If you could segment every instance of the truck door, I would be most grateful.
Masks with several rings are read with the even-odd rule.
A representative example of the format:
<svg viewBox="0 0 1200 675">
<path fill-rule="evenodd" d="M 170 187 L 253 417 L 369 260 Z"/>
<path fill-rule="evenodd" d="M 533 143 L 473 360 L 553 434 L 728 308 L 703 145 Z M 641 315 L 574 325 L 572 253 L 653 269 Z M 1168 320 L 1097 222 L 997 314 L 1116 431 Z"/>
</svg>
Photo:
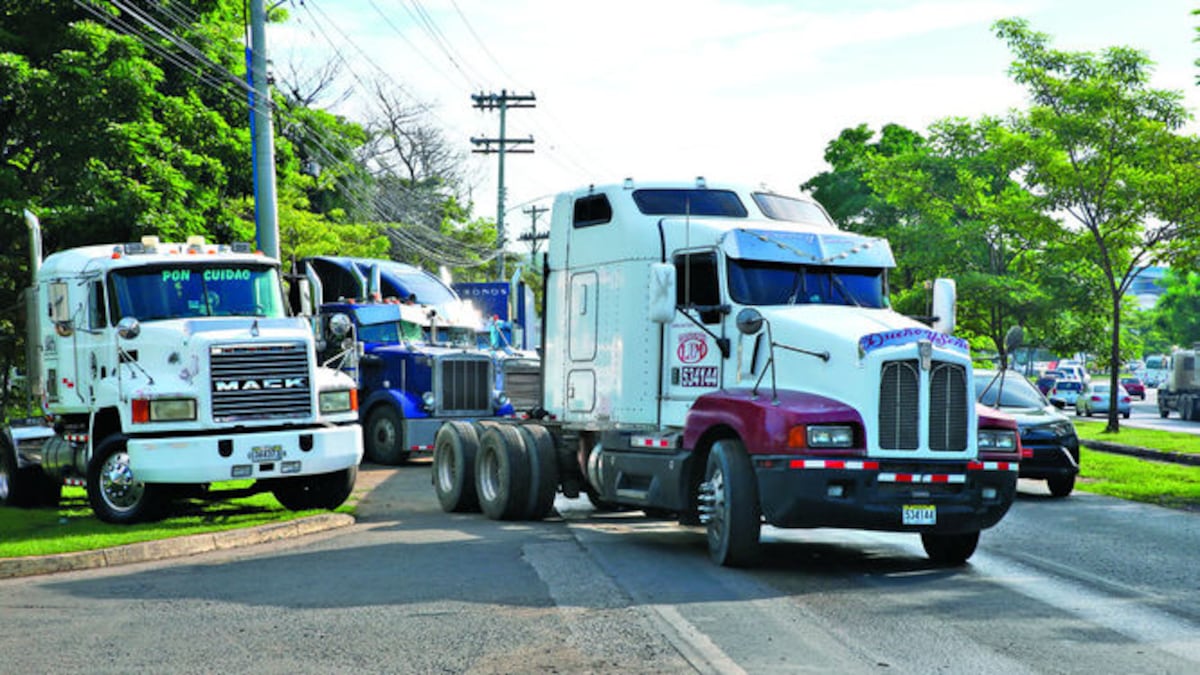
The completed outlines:
<svg viewBox="0 0 1200 675">
<path fill-rule="evenodd" d="M 567 407 L 568 412 L 589 412 L 594 408 L 596 387 L 595 364 L 597 349 L 598 315 L 598 276 L 594 271 L 573 274 L 570 280 L 568 304 L 569 309 L 568 330 Z"/>
<path fill-rule="evenodd" d="M 722 314 L 715 309 L 721 302 L 716 252 L 711 250 L 677 254 L 674 259 L 676 270 L 677 304 L 681 309 L 668 327 L 663 356 L 665 398 L 663 405 L 663 423 L 668 424 L 682 424 L 684 415 L 698 396 L 721 388 L 723 358 L 716 339 L 722 336 Z"/>
<path fill-rule="evenodd" d="M 76 282 L 62 279 L 50 281 L 45 287 L 45 304 L 41 309 L 48 330 L 43 331 L 43 362 L 46 370 L 45 385 L 47 401 L 70 407 L 84 407 L 90 402 L 85 387 L 80 386 L 81 374 L 89 356 L 78 349 L 78 333 L 81 328 L 86 330 L 87 325 L 80 325 L 80 319 L 84 317 L 84 308 L 77 295 Z"/>
</svg>

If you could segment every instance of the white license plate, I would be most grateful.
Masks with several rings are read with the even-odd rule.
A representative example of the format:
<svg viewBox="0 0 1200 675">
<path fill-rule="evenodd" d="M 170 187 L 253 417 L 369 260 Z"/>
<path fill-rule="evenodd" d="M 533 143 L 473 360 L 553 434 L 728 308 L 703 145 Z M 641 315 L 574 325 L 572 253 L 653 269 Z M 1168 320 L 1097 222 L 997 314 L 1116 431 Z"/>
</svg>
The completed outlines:
<svg viewBox="0 0 1200 675">
<path fill-rule="evenodd" d="M 265 462 L 280 461 L 283 457 L 282 445 L 265 445 L 263 446 L 253 446 L 248 455 L 249 461 L 254 463 Z"/>
<path fill-rule="evenodd" d="M 936 505 L 903 505 L 902 510 L 902 523 L 905 525 L 936 525 Z"/>
</svg>

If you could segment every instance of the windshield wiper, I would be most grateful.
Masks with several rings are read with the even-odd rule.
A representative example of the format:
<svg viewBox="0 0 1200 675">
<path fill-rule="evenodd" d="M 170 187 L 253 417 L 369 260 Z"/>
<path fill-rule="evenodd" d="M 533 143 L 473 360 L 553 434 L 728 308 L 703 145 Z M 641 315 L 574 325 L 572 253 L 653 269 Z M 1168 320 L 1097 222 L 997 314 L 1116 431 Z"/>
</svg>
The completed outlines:
<svg viewBox="0 0 1200 675">
<path fill-rule="evenodd" d="M 830 272 L 830 279 L 834 286 L 840 291 L 843 296 L 857 307 L 862 307 L 862 305 L 849 290 L 841 279 L 839 275 Z"/>
</svg>

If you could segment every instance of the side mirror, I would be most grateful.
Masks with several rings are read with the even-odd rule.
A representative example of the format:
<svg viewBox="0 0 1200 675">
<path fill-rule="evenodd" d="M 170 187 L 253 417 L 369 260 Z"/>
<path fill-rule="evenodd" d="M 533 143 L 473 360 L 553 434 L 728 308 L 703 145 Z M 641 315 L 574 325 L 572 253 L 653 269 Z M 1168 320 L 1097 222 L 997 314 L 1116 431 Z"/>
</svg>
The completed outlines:
<svg viewBox="0 0 1200 675">
<path fill-rule="evenodd" d="M 1018 325 L 1013 325 L 1007 332 L 1004 339 L 1006 352 L 1012 354 L 1023 345 L 1023 329 Z"/>
<path fill-rule="evenodd" d="M 676 271 L 673 264 L 665 263 L 657 263 L 650 266 L 648 314 L 651 322 L 662 324 L 668 323 L 674 318 L 676 306 Z"/>
<path fill-rule="evenodd" d="M 761 314 L 758 310 L 751 308 L 744 308 L 738 314 L 736 318 L 736 325 L 740 333 L 748 336 L 756 334 L 761 330 L 764 320 Z"/>
<path fill-rule="evenodd" d="M 932 327 L 935 331 L 948 335 L 952 335 L 956 324 L 956 285 L 954 279 L 941 278 L 934 280 L 932 308 L 934 319 Z"/>
<path fill-rule="evenodd" d="M 135 339 L 140 333 L 140 324 L 136 318 L 128 316 L 120 319 L 116 326 L 118 334 L 121 338 L 129 340 Z"/>
</svg>

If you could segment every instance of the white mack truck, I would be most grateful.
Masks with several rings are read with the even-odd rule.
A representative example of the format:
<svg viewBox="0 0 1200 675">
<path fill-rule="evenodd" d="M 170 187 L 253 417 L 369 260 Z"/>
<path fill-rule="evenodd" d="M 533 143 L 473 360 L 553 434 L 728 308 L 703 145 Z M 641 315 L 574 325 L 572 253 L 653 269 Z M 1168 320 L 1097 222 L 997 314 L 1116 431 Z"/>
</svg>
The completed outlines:
<svg viewBox="0 0 1200 675">
<path fill-rule="evenodd" d="M 215 246 L 195 237 L 184 244 L 159 242 L 150 236 L 137 243 L 80 247 L 42 257 L 38 220 L 28 212 L 34 285 L 27 291 L 27 365 L 34 395 L 40 397 L 45 417 L 7 425 L 0 437 L 0 503 L 15 505 L 57 505 L 64 484 L 84 486 L 96 517 L 111 523 L 129 523 L 154 518 L 171 497 L 200 494 L 212 483 L 253 478 L 253 490 L 269 490 L 288 509 L 336 508 L 352 493 L 362 452 L 355 385 L 349 376 L 317 365 L 312 332 L 305 320 L 287 316 L 277 261 L 252 253 L 249 246 Z"/>
<path fill-rule="evenodd" d="M 1014 499 L 1019 455 L 1017 428 L 1012 418 L 975 408 L 972 362 L 965 341 L 953 337 L 953 285 L 947 281 L 935 285 L 936 331 L 889 308 L 886 280 L 894 261 L 888 242 L 840 231 L 816 202 L 735 186 L 717 186 L 699 179 L 694 183 L 596 185 L 558 195 L 553 206 L 545 289 L 543 415 L 540 420 L 442 425 L 434 449 L 433 483 L 444 511 L 481 510 L 497 519 L 541 518 L 549 512 L 557 489 L 572 497 L 586 490 L 600 503 L 678 514 L 681 523 L 706 525 L 710 557 L 720 565 L 743 565 L 757 556 L 762 523 L 788 528 L 839 527 L 920 533 L 926 553 L 938 563 L 961 564 L 974 553 L 980 531 L 1000 521 Z"/>
</svg>

